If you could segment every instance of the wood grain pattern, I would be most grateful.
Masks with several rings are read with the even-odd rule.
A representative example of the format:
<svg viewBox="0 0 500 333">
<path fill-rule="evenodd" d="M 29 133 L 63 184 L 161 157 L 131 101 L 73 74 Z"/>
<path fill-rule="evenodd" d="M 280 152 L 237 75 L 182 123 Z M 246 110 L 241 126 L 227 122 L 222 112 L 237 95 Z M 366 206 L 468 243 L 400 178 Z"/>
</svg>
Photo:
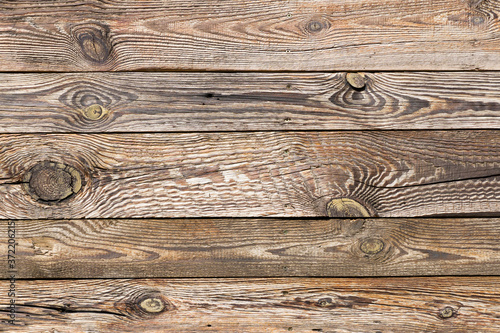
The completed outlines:
<svg viewBox="0 0 500 333">
<path fill-rule="evenodd" d="M 479 278 L 475 277 L 429 277 L 425 278 L 352 279 L 265 279 L 157 280 L 44 280 L 18 281 L 18 293 L 15 300 L 18 305 L 17 326 L 5 324 L 7 305 L 7 282 L 0 281 L 0 327 L 11 332 L 158 332 L 331 332 L 457 332 L 498 332 L 500 328 L 500 280 L 496 277 Z"/>
<path fill-rule="evenodd" d="M 401 132 L 282 132 L 139 134 L 90 134 L 0 135 L 0 219 L 64 218 L 231 217 L 292 217 L 325 216 L 346 217 L 367 215 L 341 208 L 327 210 L 330 200 L 349 199 L 371 216 L 390 217 L 406 217 L 440 215 L 494 215 L 500 213 L 500 131 L 405 131 Z M 27 186 L 33 187 L 33 176 L 27 185 L 24 180 L 26 173 L 48 160 L 64 164 L 64 168 L 77 171 L 81 177 L 81 190 L 62 201 L 44 201 L 24 191 Z"/>
<path fill-rule="evenodd" d="M 500 219 L 357 219 L 313 220 L 279 219 L 169 219 L 165 220 L 68 220 L 8 221 L 16 234 L 16 258 L 17 278 L 120 278 L 169 277 L 204 277 L 373 276 L 464 275 L 500 275 Z M 0 244 L 7 244 L 7 221 L 1 221 Z M 0 258 L 7 260 L 7 247 L 0 247 Z M 0 278 L 8 278 L 10 273 L 1 270 Z"/>
<path fill-rule="evenodd" d="M 346 81 L 346 73 L 152 73 L 72 73 L 0 74 L 0 133 L 53 132 L 77 132 L 86 133 L 109 132 L 174 132 L 264 130 L 319 130 L 422 129 L 500 129 L 500 74 L 493 72 L 466 72 L 364 73 L 365 88 L 355 89 Z"/>
<path fill-rule="evenodd" d="M 465 0 L 414 1 L 382 0 L 371 1 L 355 0 L 330 1 L 326 0 L 262 1 L 175 0 L 167 2 L 158 0 L 99 1 L 95 0 L 45 2 L 26 1 L 0 1 L 0 71 L 57 71 L 186 70 L 467 70 L 475 69 L 500 70 L 499 21 L 500 3 L 496 0 L 487 1 Z"/>
</svg>

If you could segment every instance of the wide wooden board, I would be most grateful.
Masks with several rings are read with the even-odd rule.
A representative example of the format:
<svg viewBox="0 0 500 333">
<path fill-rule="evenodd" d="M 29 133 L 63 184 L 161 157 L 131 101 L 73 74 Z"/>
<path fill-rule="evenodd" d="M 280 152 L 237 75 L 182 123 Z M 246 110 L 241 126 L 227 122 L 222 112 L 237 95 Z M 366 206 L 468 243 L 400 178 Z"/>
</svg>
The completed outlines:
<svg viewBox="0 0 500 333">
<path fill-rule="evenodd" d="M 498 215 L 500 210 L 500 131 L 404 131 L 400 132 L 260 132 L 236 133 L 106 134 L 0 135 L 0 219 L 27 219 L 187 217 L 366 217 L 370 216 L 395 217 L 474 215 Z"/>
<path fill-rule="evenodd" d="M 94 332 L 259 332 L 447 332 L 488 332 L 497 333 L 500 329 L 500 279 L 496 277 L 479 278 L 475 277 L 426 277 L 422 278 L 319 279 L 265 279 L 157 280 L 46 280 L 16 281 L 16 301 L 17 306 L 16 327 L 5 323 L 8 312 L 8 281 L 0 281 L 0 328 L 10 332 L 59 332 L 63 333 Z"/>
<path fill-rule="evenodd" d="M 343 0 L 339 1 L 319 0 L 271 0 L 239 1 L 200 0 L 104 1 L 90 0 L 80 1 L 63 0 L 59 1 L 0 1 L 0 71 L 55 71 L 190 70 L 324 70 L 500 70 L 500 4 L 498 0 L 441 0 L 437 1 L 419 0 L 408 1 L 392 0 Z"/>
<path fill-rule="evenodd" d="M 333 219 L 329 220 L 275 219 L 168 219 L 164 220 L 71 220 L 1 221 L 0 244 L 7 244 L 8 228 L 15 231 L 16 246 L 14 255 L 17 278 L 132 278 L 155 277 L 256 277 L 289 276 L 397 276 L 438 275 L 500 275 L 500 219 Z M 7 261 L 7 246 L 0 247 L 0 259 Z M 8 278 L 10 273 L 6 270 L 0 272 L 0 278 Z"/>
<path fill-rule="evenodd" d="M 362 85 L 355 89 L 347 80 L 345 73 L 163 73 L 62 73 L 0 74 L 0 133 L 65 132 L 95 133 L 100 132 L 181 132 L 271 130 L 360 130 L 387 129 L 500 129 L 500 75 L 496 72 L 480 72 L 348 73 L 362 78 Z"/>
</svg>

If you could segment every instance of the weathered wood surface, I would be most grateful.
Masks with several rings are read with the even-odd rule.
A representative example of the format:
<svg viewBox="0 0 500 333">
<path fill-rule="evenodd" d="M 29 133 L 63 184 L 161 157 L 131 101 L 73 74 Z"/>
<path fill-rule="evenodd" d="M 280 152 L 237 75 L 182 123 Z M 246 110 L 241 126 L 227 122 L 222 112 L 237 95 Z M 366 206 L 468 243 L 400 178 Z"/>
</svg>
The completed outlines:
<svg viewBox="0 0 500 333">
<path fill-rule="evenodd" d="M 500 219 L 337 219 L 333 220 L 259 219 L 169 219 L 165 220 L 69 220 L 9 221 L 16 234 L 16 257 L 17 278 L 130 278 L 157 277 L 252 277 L 291 276 L 402 276 L 433 275 L 500 275 Z M 0 244 L 7 244 L 7 220 L 1 222 Z M 0 247 L 0 258 L 7 258 L 7 247 Z M 9 278 L 8 271 L 0 271 L 0 278 Z"/>
<path fill-rule="evenodd" d="M 387 217 L 444 216 L 498 214 L 500 210 L 500 131 L 394 131 L 390 132 L 260 132 L 238 133 L 107 134 L 0 135 L 0 218 L 9 219 L 204 217 L 305 217 L 309 216 L 362 217 L 374 216 Z"/>
<path fill-rule="evenodd" d="M 17 327 L 2 322 L 7 316 L 7 281 L 0 281 L 0 327 L 10 332 L 195 332 L 203 331 L 222 332 L 447 332 L 498 332 L 500 328 L 500 279 L 496 277 L 479 278 L 475 277 L 428 277 L 424 278 L 353 279 L 305 279 L 167 280 L 43 280 L 17 281 Z"/>
<path fill-rule="evenodd" d="M 306 130 L 327 129 L 331 130 L 368 129 L 500 129 L 500 75 L 496 72 L 458 72 L 374 73 L 348 74 L 363 79 L 356 83 L 349 83 L 345 73 L 152 73 L 72 73 L 0 74 L 0 133 L 53 132 L 149 132 L 269 130 Z"/>
<path fill-rule="evenodd" d="M 327 0 L 261 1 L 178 0 L 170 1 L 67 1 L 46 2 L 32 1 L 0 1 L 0 71 L 62 71 L 147 70 L 320 70 L 500 70 L 500 1 L 465 0 L 415 1 L 385 0 L 366 1 L 362 0 L 331 1 Z"/>
</svg>

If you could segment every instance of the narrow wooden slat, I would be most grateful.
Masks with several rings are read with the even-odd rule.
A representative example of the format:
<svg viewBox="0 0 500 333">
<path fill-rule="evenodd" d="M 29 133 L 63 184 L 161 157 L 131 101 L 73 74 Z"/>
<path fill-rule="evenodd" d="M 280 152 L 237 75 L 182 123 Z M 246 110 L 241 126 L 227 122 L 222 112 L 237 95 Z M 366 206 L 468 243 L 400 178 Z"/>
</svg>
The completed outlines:
<svg viewBox="0 0 500 333">
<path fill-rule="evenodd" d="M 268 130 L 309 130 L 326 129 L 330 130 L 389 129 L 459 129 L 500 128 L 500 75 L 495 72 L 471 72 L 361 73 L 364 77 L 361 88 L 357 89 L 349 84 L 344 73 L 295 73 L 291 74 L 271 73 L 155 73 L 144 73 L 0 74 L 0 133 L 53 132 L 140 132 Z"/>
<path fill-rule="evenodd" d="M 405 131 L 401 132 L 278 132 L 97 135 L 58 134 L 42 135 L 0 135 L 0 219 L 64 218 L 232 217 L 296 217 L 319 216 L 348 217 L 406 217 L 440 215 L 494 215 L 500 213 L 500 131 Z"/>
<path fill-rule="evenodd" d="M 8 282 L 0 281 L 0 327 L 11 332 L 67 332 L 70 327 L 72 332 L 256 332 L 456 332 L 498 332 L 500 328 L 500 279 L 496 277 L 479 278 L 475 277 L 427 277 L 423 278 L 350 279 L 283 279 L 205 280 L 48 280 L 17 281 L 16 303 L 17 307 L 16 326 L 7 325 Z"/>
<path fill-rule="evenodd" d="M 500 219 L 363 219 L 343 220 L 219 219 L 173 220 L 113 220 L 9 221 L 10 229 L 15 231 L 17 244 L 14 255 L 16 262 L 17 278 L 131 278 L 154 277 L 225 277 L 334 276 L 402 276 L 433 275 L 500 275 Z M 8 244 L 7 221 L 1 221 L 0 244 Z M 7 247 L 0 247 L 0 258 L 7 260 Z M 9 278 L 9 271 L 0 271 L 0 278 Z"/>
<path fill-rule="evenodd" d="M 0 71 L 76 71 L 178 69 L 212 70 L 441 70 L 500 69 L 499 15 L 500 5 L 498 1 L 464 0 L 415 1 L 381 0 L 370 1 L 354 0 L 235 1 L 204 0 L 100 1 L 95 0 L 42 2 L 25 0 L 23 1 L 0 1 Z"/>
</svg>

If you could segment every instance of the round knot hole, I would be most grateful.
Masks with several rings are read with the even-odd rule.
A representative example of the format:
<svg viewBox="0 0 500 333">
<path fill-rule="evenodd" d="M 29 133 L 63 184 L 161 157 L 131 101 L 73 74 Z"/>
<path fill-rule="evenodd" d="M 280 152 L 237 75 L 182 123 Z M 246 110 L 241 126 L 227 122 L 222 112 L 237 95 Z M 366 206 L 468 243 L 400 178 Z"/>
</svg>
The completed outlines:
<svg viewBox="0 0 500 333">
<path fill-rule="evenodd" d="M 41 162 L 33 167 L 25 176 L 24 181 L 25 190 L 36 200 L 40 200 L 44 202 L 57 202 L 63 200 L 76 193 L 82 188 L 82 178 L 80 173 L 75 168 L 61 163 L 51 162 Z"/>
<path fill-rule="evenodd" d="M 375 238 L 369 238 L 365 240 L 360 244 L 360 250 L 364 253 L 368 255 L 375 255 L 379 253 L 384 249 L 385 245 L 383 241 L 379 239 Z"/>
</svg>

